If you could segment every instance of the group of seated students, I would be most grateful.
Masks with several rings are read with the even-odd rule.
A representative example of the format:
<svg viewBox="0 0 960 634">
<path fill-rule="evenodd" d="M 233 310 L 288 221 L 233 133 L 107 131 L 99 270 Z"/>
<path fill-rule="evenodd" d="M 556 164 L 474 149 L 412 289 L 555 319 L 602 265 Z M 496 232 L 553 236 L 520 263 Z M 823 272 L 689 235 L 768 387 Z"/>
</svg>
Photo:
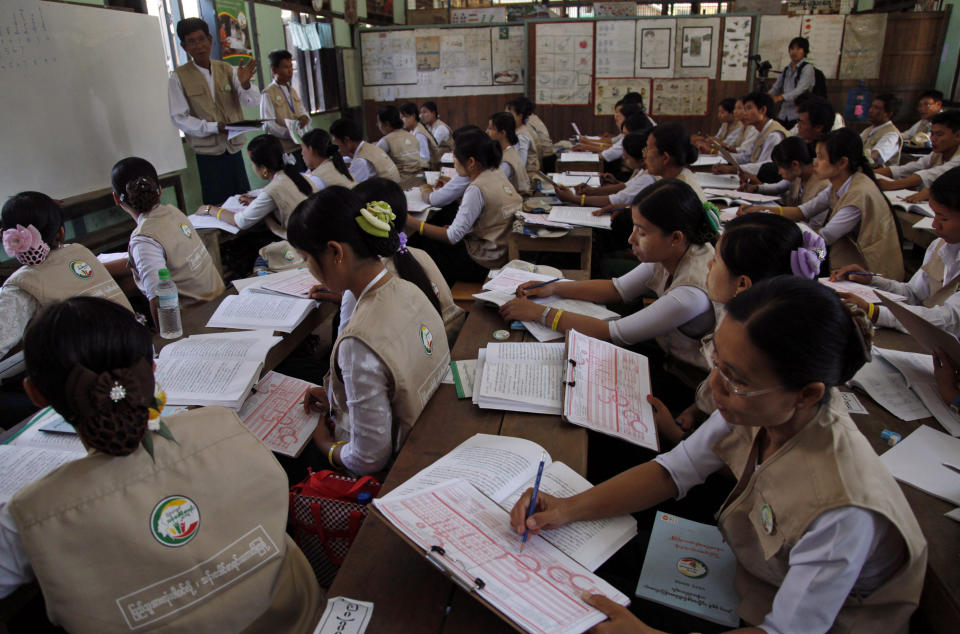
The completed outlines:
<svg viewBox="0 0 960 634">
<path fill-rule="evenodd" d="M 960 335 L 960 113 L 932 114 L 927 134 L 934 150 L 928 158 L 873 171 L 886 157 L 886 121 L 873 120 L 893 102 L 878 96 L 870 115 L 877 133 L 866 137 L 837 124 L 831 104 L 814 97 L 797 103 L 796 137 L 773 118 L 774 103 L 765 92 L 720 102 L 717 135 L 693 137 L 680 124 L 654 124 L 635 93 L 616 104 L 617 137 L 581 138 L 579 147 L 600 152 L 606 165 L 626 168 L 624 175 L 605 171 L 599 187 L 556 188 L 558 199 L 616 214 L 613 235 L 639 262 L 618 278 L 522 285 L 500 311 L 506 321 L 536 321 L 649 353 L 658 433 L 672 449 L 569 499 L 540 494 L 533 516 L 524 518 L 529 492 L 515 506 L 510 523 L 520 532 L 647 509 L 678 497 L 726 466 L 737 480 L 719 510 L 719 526 L 738 559 L 739 615 L 756 632 L 824 632 L 835 629 L 903 631 L 920 597 L 927 553 L 925 539 L 902 493 L 850 418 L 836 390 L 868 360 L 874 326 L 902 328 L 886 309 L 816 283 L 821 272 L 908 296 L 909 308 L 954 335 Z M 227 408 L 206 407 L 151 423 L 156 391 L 150 329 L 138 320 L 120 285 L 130 275 L 157 323 L 159 271 L 168 270 L 186 306 L 222 295 L 224 283 L 188 216 L 161 201 L 160 179 L 148 160 L 128 156 L 114 166 L 111 177 L 115 200 L 135 221 L 126 259 L 107 268 L 83 245 L 66 243 L 62 212 L 54 200 L 39 192 L 21 192 L 2 205 L 3 246 L 21 265 L 0 289 L 0 356 L 22 341 L 28 374 L 23 387 L 36 406 L 51 405 L 73 425 L 91 453 L 22 489 L 0 512 L 0 597 L 35 577 L 43 590 L 50 618 L 73 632 L 120 631 L 133 619 L 188 630 L 309 632 L 314 627 L 321 593 L 302 554 L 286 534 L 288 483 L 276 461 Z M 323 386 L 308 390 L 303 407 L 321 414 L 313 437 L 316 465 L 354 475 L 384 475 L 443 378 L 463 315 L 449 289 L 456 281 L 479 282 L 507 263 L 507 237 L 533 179 L 555 159 L 555 147 L 531 100 L 521 96 L 484 120 L 451 131 L 432 102 L 382 107 L 376 115 L 381 139 L 367 143 L 357 123 L 345 118 L 302 136 L 303 174 L 292 166 L 276 136 L 259 135 L 247 145 L 253 170 L 268 183 L 240 212 L 205 204 L 196 211 L 245 229 L 263 221 L 321 283 L 311 296 L 339 304 L 339 321 Z M 906 283 L 897 220 L 875 174 L 887 174 L 931 201 L 936 237 L 916 274 Z M 722 148 L 734 157 L 743 188 L 781 195 L 780 205 L 744 207 L 725 227 L 691 169 L 699 154 Z M 257 537 L 259 564 L 240 570 L 197 600 L 155 596 L 147 590 Z M 173 494 L 183 517 L 203 523 L 196 536 L 171 546 L 156 529 Z M 622 306 L 622 317 L 608 322 L 533 302 L 551 296 Z M 650 631 L 628 611 L 587 596 L 626 631 Z M 405 190 L 414 189 L 440 212 L 428 221 L 408 216 Z M 451 150 L 456 176 L 426 186 L 423 173 Z M 633 308 L 645 294 L 656 298 L 647 307 Z M 98 535 L 95 549 L 81 533 Z"/>
</svg>

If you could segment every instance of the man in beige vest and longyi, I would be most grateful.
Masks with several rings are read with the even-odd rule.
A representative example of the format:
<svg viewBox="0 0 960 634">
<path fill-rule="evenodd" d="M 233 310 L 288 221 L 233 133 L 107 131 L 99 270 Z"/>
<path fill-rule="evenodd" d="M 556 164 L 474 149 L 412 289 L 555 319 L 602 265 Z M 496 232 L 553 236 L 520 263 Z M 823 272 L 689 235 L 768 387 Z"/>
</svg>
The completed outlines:
<svg viewBox="0 0 960 634">
<path fill-rule="evenodd" d="M 168 98 L 172 122 L 185 134 L 187 142 L 196 154 L 201 184 L 203 203 L 220 205 L 232 195 L 247 192 L 250 188 L 242 156 L 239 152 L 244 147 L 244 135 L 228 138 L 226 124 L 244 119 L 241 107 L 259 107 L 260 91 L 250 80 L 256 68 L 256 61 L 252 59 L 245 65 L 238 67 L 210 58 L 212 39 L 206 22 L 199 18 L 188 18 L 177 23 L 177 31 L 181 45 L 192 60 L 176 68 L 170 77 Z"/>
</svg>

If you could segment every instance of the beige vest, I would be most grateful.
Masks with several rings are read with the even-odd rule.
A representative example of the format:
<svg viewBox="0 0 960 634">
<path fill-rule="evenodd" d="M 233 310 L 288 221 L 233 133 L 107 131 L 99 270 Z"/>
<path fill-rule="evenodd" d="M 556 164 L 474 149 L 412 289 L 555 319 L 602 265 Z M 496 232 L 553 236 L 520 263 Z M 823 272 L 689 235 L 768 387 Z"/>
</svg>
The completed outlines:
<svg viewBox="0 0 960 634">
<path fill-rule="evenodd" d="M 229 122 L 240 121 L 244 119 L 238 96 L 232 88 L 233 66 L 221 61 L 211 60 L 211 71 L 213 75 L 214 95 L 211 96 L 206 78 L 201 70 L 192 62 L 178 66 L 175 70 L 188 103 L 191 116 L 207 121 L 218 122 Z M 244 134 L 229 140 L 226 132 L 202 137 L 186 136 L 187 142 L 197 154 L 208 155 L 219 155 L 225 152 L 237 153 L 245 144 Z"/>
<path fill-rule="evenodd" d="M 892 132 L 896 134 L 898 149 L 883 165 L 886 166 L 899 164 L 902 147 L 902 140 L 899 131 L 891 120 L 878 126 L 871 126 L 865 129 L 861 134 L 861 138 L 863 143 L 864 155 L 869 159 L 872 165 L 872 150 L 885 135 Z"/>
<path fill-rule="evenodd" d="M 654 273 L 648 281 L 646 285 L 660 297 L 676 287 L 691 286 L 706 292 L 706 280 L 708 272 L 708 265 L 714 255 L 714 248 L 710 243 L 702 245 L 690 245 L 671 277 L 666 268 L 658 263 Z M 669 356 L 701 369 L 710 369 L 701 351 L 701 336 L 691 337 L 681 332 L 679 328 L 675 328 L 668 333 L 657 338 L 657 342 Z"/>
<path fill-rule="evenodd" d="M 535 114 L 531 114 L 527 121 L 527 125 L 535 136 L 534 140 L 537 145 L 539 157 L 542 159 L 555 153 L 554 147 L 547 128 L 543 121 Z"/>
<path fill-rule="evenodd" d="M 378 177 L 382 177 L 401 184 L 401 178 L 398 168 L 389 155 L 376 145 L 364 142 L 355 153 L 355 157 L 363 159 L 371 163 L 375 170 Z"/>
<path fill-rule="evenodd" d="M 440 304 L 441 310 L 441 316 L 447 337 L 448 344 L 455 341 L 466 317 L 466 313 L 454 303 L 451 290 L 434 261 L 428 253 L 420 249 L 408 246 L 407 249 L 424 271 L 429 279 L 431 287 Z M 386 269 L 392 274 L 399 277 L 393 257 L 380 258 Z"/>
<path fill-rule="evenodd" d="M 350 441 L 351 435 L 346 395 L 338 359 L 339 344 L 349 337 L 357 338 L 374 352 L 387 369 L 389 398 L 391 404 L 393 455 L 399 451 L 427 403 L 437 389 L 449 363 L 449 349 L 441 317 L 416 285 L 391 275 L 380 287 L 368 291 L 360 298 L 354 313 L 334 344 L 331 354 L 331 369 L 325 382 L 336 422 L 336 440 Z"/>
<path fill-rule="evenodd" d="M 427 167 L 432 170 L 440 170 L 440 160 L 442 153 L 435 139 L 430 131 L 419 121 L 413 132 L 419 132 L 426 137 L 429 149 L 430 159 Z"/>
<path fill-rule="evenodd" d="M 103 634 L 137 631 L 192 632 L 311 632 L 316 623 L 321 593 L 309 563 L 285 531 L 288 511 L 288 486 L 286 474 L 263 444 L 242 426 L 234 411 L 210 406 L 165 419 L 177 442 L 153 435 L 155 460 L 142 448 L 123 458 L 95 452 L 61 467 L 16 493 L 9 505 L 31 564 L 42 589 L 50 620 L 71 632 Z"/>
<path fill-rule="evenodd" d="M 56 302 L 68 299 L 75 296 L 89 296 L 98 297 L 112 301 L 132 311 L 132 307 L 124 294 L 110 274 L 93 253 L 81 244 L 66 244 L 59 248 L 52 250 L 41 264 L 34 266 L 21 266 L 4 282 L 4 286 L 8 285 L 15 286 L 29 294 L 37 301 L 41 311 Z"/>
<path fill-rule="evenodd" d="M 677 178 L 686 183 L 694 190 L 701 202 L 706 202 L 707 197 L 695 175 L 689 168 L 684 167 L 678 175 Z"/>
<path fill-rule="evenodd" d="M 950 280 L 945 280 L 945 264 L 940 256 L 940 251 L 947 243 L 940 239 L 930 260 L 922 268 L 927 275 L 927 282 L 929 290 L 929 296 L 923 301 L 923 305 L 929 308 L 942 305 L 955 293 L 960 289 L 960 276 L 956 276 Z"/>
<path fill-rule="evenodd" d="M 276 206 L 276 210 L 270 215 L 265 218 L 265 222 L 270 230 L 280 238 L 286 239 L 286 229 L 289 218 L 299 203 L 306 199 L 307 195 L 302 192 L 285 172 L 281 171 L 276 173 L 269 183 L 264 188 L 264 192 L 270 195 Z M 315 184 L 309 179 L 305 179 L 309 185 L 312 193 L 317 190 Z"/>
<path fill-rule="evenodd" d="M 510 145 L 502 152 L 502 161 L 510 165 L 512 173 L 509 180 L 520 195 L 529 195 L 531 191 L 531 187 L 530 178 L 526 170 L 525 166 L 521 164 L 520 156 L 515 147 Z"/>
<path fill-rule="evenodd" d="M 827 222 L 836 211 L 850 205 L 861 210 L 860 226 L 855 238 L 849 234 L 841 238 L 829 247 L 829 263 L 831 271 L 853 263 L 861 264 L 870 271 L 879 273 L 889 279 L 900 281 L 904 276 L 903 257 L 894 218 L 881 191 L 864 173 L 857 172 L 845 194 L 840 198 L 832 191 L 830 197 L 830 211 Z"/>
<path fill-rule="evenodd" d="M 338 171 L 332 160 L 327 159 L 311 171 L 311 175 L 315 176 L 321 179 L 327 187 L 332 186 L 342 186 L 351 189 L 357 184 L 352 178 L 348 178 Z"/>
<path fill-rule="evenodd" d="M 540 168 L 539 149 L 535 135 L 526 124 L 517 128 L 516 133 L 518 136 L 522 134 L 530 139 L 530 145 L 528 151 L 525 168 L 528 173 L 536 173 Z"/>
<path fill-rule="evenodd" d="M 784 139 L 789 136 L 788 132 L 777 120 L 770 119 L 763 129 L 760 131 L 752 149 L 750 163 L 756 163 L 760 158 L 765 140 L 769 135 L 775 132 L 781 133 Z"/>
<path fill-rule="evenodd" d="M 715 136 L 720 140 L 726 142 L 727 137 L 736 132 L 738 135 L 737 140 L 738 138 L 741 142 L 744 134 L 742 122 L 736 121 L 732 122 L 723 123 Z"/>
<path fill-rule="evenodd" d="M 825 188 L 830 185 L 829 181 L 820 179 L 815 176 L 810 176 L 805 185 L 805 187 L 800 177 L 793 179 L 791 182 L 788 190 L 781 199 L 783 206 L 798 206 L 810 201 Z"/>
<path fill-rule="evenodd" d="M 396 166 L 403 180 L 400 184 L 406 188 L 411 186 L 408 181 L 422 177 L 423 167 L 420 162 L 419 143 L 415 136 L 405 130 L 400 129 L 392 131 L 384 137 L 389 148 L 388 154 Z"/>
<path fill-rule="evenodd" d="M 453 150 L 454 144 L 452 132 L 447 124 L 438 119 L 429 127 L 430 133 L 435 135 L 436 130 L 441 127 L 446 127 L 449 132 L 447 137 L 439 146 L 441 153 L 452 152 Z"/>
<path fill-rule="evenodd" d="M 137 226 L 131 233 L 131 238 L 141 235 L 151 238 L 160 244 L 163 249 L 167 267 L 180 295 L 193 299 L 207 301 L 219 296 L 225 289 L 224 283 L 206 247 L 187 217 L 175 207 L 168 205 L 162 205 L 141 216 Z M 142 280 L 131 255 L 129 261 L 134 280 L 140 290 L 144 291 Z"/>
<path fill-rule="evenodd" d="M 732 146 L 739 149 L 744 143 L 748 134 L 749 130 L 752 126 L 748 126 L 743 124 L 742 122 L 738 122 L 740 125 L 738 133 L 733 143 L 729 144 Z"/>
<path fill-rule="evenodd" d="M 479 188 L 483 199 L 483 209 L 475 224 L 464 238 L 467 251 L 471 258 L 480 265 L 487 268 L 498 268 L 507 262 L 507 239 L 516 212 L 521 209 L 522 199 L 499 168 L 493 168 L 480 173 L 471 183 Z"/>
<path fill-rule="evenodd" d="M 906 632 L 909 617 L 918 604 L 926 568 L 927 546 L 919 526 L 901 490 L 849 416 L 837 390 L 832 389 L 829 404 L 823 406 L 812 421 L 756 469 L 755 439 L 760 428 L 737 426 L 712 448 L 740 480 L 718 515 L 718 526 L 738 560 L 735 584 L 740 601 L 738 615 L 753 626 L 761 623 L 772 606 L 773 599 L 789 568 L 789 553 L 813 521 L 827 511 L 853 505 L 885 516 L 902 536 L 908 552 L 903 567 L 867 596 L 849 595 L 829 632 L 844 633 Z M 772 511 L 772 522 L 763 523 L 763 508 Z"/>
<path fill-rule="evenodd" d="M 960 156 L 960 145 L 958 145 L 951 154 L 948 158 L 944 159 L 943 153 L 934 153 L 931 155 L 930 168 L 942 165 L 944 162 L 948 162 Z"/>
<path fill-rule="evenodd" d="M 283 90 L 277 83 L 273 82 L 268 87 L 263 90 L 263 94 L 272 102 L 276 117 L 280 119 L 296 119 L 301 115 L 307 113 L 298 94 L 292 85 L 288 85 L 289 92 L 295 109 L 291 110 L 286 94 Z M 298 143 L 289 138 L 281 137 L 280 139 L 285 153 L 289 153 L 301 149 Z"/>
</svg>

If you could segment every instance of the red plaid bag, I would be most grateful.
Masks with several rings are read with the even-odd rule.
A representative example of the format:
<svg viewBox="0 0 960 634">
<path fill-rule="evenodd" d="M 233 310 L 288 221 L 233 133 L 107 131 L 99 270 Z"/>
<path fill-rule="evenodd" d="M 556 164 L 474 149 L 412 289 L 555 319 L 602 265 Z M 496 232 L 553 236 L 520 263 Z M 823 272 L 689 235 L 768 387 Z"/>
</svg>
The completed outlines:
<svg viewBox="0 0 960 634">
<path fill-rule="evenodd" d="M 321 586 L 328 587 L 332 582 L 368 512 L 367 503 L 379 493 L 381 483 L 370 475 L 357 479 L 339 475 L 333 471 L 325 470 L 315 473 L 311 471 L 307 478 L 301 483 L 290 488 L 290 514 L 294 539 L 310 563 Z M 365 504 L 357 501 L 361 493 L 368 493 L 370 497 L 364 496 Z"/>
</svg>

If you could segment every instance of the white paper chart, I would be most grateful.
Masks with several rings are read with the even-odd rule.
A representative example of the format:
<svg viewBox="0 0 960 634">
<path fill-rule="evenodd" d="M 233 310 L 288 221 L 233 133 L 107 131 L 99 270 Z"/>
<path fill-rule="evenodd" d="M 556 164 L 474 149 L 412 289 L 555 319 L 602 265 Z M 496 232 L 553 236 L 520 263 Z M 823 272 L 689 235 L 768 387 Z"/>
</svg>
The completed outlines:
<svg viewBox="0 0 960 634">
<path fill-rule="evenodd" d="M 444 85 L 449 86 L 459 85 L 464 86 L 490 85 L 492 80 L 489 32 L 481 29 L 447 29 L 441 38 L 440 45 L 441 74 Z"/>
<path fill-rule="evenodd" d="M 50 45 L 51 40 L 40 4 L 38 0 L 10 0 L 4 2 L 0 12 L 0 77 L 9 77 L 12 81 L 16 74 L 23 72 L 34 72 L 39 68 L 56 62 L 56 56 Z"/>
<path fill-rule="evenodd" d="M 844 29 L 845 15 L 810 15 L 803 17 L 801 32 L 803 37 L 807 38 L 810 43 L 810 53 L 807 59 L 824 73 L 825 79 L 835 79 L 837 75 L 837 68 L 840 55 Z"/>
<path fill-rule="evenodd" d="M 361 43 L 363 66 L 363 84 L 369 86 L 382 85 L 417 84 L 417 58 L 414 31 L 405 29 L 404 31 L 387 31 L 368 33 L 361 33 Z"/>
<path fill-rule="evenodd" d="M 543 104 L 588 104 L 590 99 L 593 69 L 593 23 L 569 23 L 551 24 L 537 23 L 536 30 L 536 102 Z"/>
<path fill-rule="evenodd" d="M 602 21 L 596 23 L 596 77 L 615 78 L 631 77 L 634 71 L 636 29 L 634 20 Z"/>
<path fill-rule="evenodd" d="M 644 104 L 651 104 L 651 80 L 647 78 L 598 78 L 594 82 L 594 103 L 596 115 L 613 115 L 615 111 L 615 104 L 629 92 L 637 92 L 642 95 Z"/>
<path fill-rule="evenodd" d="M 712 79 L 716 77 L 716 71 L 718 63 L 718 44 L 720 33 L 720 18 L 691 18 L 678 20 L 677 44 L 675 77 L 706 77 Z"/>
<path fill-rule="evenodd" d="M 802 18 L 799 16 L 773 15 L 763 15 L 760 21 L 757 52 L 763 60 L 771 62 L 773 70 L 781 70 L 790 63 L 788 51 L 789 42 L 794 38 L 799 36 Z"/>
<path fill-rule="evenodd" d="M 504 27 L 490 28 L 493 81 L 494 85 L 522 85 L 524 81 L 524 54 L 525 46 L 524 27 Z"/>
<path fill-rule="evenodd" d="M 753 20 L 752 16 L 732 16 L 724 18 L 723 52 L 721 63 L 720 81 L 743 81 L 747 80 L 748 59 L 750 48 L 750 39 Z"/>
<path fill-rule="evenodd" d="M 635 49 L 636 55 L 634 75 L 639 77 L 666 78 L 673 77 L 674 71 L 674 56 L 676 33 L 676 19 L 645 19 L 636 21 L 636 28 Z"/>
<path fill-rule="evenodd" d="M 651 112 L 654 116 L 660 115 L 675 116 L 704 116 L 708 114 L 708 79 L 704 78 L 690 79 L 674 78 L 672 79 L 658 79 L 653 81 L 653 101 Z"/>
</svg>

